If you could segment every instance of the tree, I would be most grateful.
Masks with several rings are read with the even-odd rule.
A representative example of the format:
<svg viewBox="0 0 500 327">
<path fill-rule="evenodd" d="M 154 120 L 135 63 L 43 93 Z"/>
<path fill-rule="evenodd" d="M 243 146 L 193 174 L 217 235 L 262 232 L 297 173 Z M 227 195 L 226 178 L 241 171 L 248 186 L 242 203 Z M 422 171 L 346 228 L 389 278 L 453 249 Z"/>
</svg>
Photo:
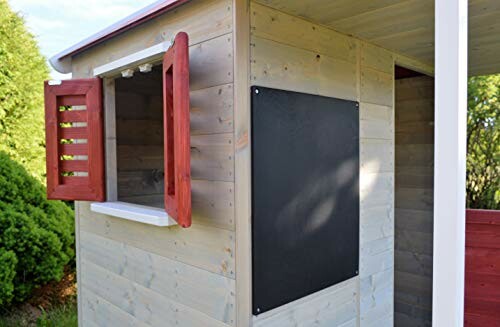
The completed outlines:
<svg viewBox="0 0 500 327">
<path fill-rule="evenodd" d="M 6 0 L 0 0 L 0 150 L 5 152 L 12 158 L 23 165 L 27 170 L 39 180 L 43 180 L 45 172 L 44 135 L 43 82 L 48 77 L 49 71 L 45 59 L 41 54 L 33 35 L 28 32 L 22 18 L 11 10 Z"/>
<path fill-rule="evenodd" d="M 490 75 L 470 78 L 468 84 L 468 110 L 467 133 L 467 180 L 466 184 L 467 192 L 467 208 L 490 209 L 500 209 L 500 131 L 498 118 L 500 114 L 500 75 Z"/>
</svg>

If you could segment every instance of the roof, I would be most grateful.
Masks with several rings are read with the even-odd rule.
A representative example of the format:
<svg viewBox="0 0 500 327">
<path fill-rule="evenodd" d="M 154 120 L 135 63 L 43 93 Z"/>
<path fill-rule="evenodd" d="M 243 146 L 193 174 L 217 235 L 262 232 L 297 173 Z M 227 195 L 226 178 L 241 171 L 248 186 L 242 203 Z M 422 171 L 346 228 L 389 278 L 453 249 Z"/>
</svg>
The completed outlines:
<svg viewBox="0 0 500 327">
<path fill-rule="evenodd" d="M 71 73 L 71 57 L 101 43 L 129 30 L 177 7 L 190 0 L 159 0 L 130 15 L 93 35 L 66 49 L 50 58 L 50 62 L 54 69 L 61 73 Z"/>
</svg>

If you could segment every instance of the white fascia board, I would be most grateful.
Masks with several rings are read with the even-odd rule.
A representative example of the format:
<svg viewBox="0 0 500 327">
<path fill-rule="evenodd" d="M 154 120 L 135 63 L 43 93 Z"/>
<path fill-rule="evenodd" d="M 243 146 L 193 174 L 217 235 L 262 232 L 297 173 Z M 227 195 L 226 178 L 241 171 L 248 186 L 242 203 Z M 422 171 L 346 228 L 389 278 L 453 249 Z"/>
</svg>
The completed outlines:
<svg viewBox="0 0 500 327">
<path fill-rule="evenodd" d="M 114 75 L 118 75 L 122 70 L 129 69 L 134 69 L 143 64 L 148 63 L 152 63 L 158 61 L 162 59 L 164 53 L 169 49 L 172 44 L 172 41 L 166 41 L 134 53 L 121 58 L 106 64 L 96 67 L 93 72 L 94 76 L 109 77 Z"/>
<path fill-rule="evenodd" d="M 164 227 L 177 225 L 177 222 L 166 213 L 164 209 L 129 203 L 117 201 L 113 202 L 97 202 L 91 203 L 91 211 L 107 215 L 156 226 Z"/>
</svg>

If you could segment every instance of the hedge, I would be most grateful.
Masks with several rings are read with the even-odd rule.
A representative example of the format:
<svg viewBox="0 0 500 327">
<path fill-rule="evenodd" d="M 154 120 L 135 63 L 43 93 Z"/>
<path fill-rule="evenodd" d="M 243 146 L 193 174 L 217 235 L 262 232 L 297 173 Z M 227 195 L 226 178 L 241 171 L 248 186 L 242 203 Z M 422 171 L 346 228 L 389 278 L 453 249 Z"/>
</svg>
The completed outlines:
<svg viewBox="0 0 500 327">
<path fill-rule="evenodd" d="M 29 296 L 33 289 L 50 281 L 62 279 L 64 267 L 74 259 L 74 213 L 65 203 L 58 201 L 47 201 L 44 186 L 22 166 L 13 160 L 4 152 L 0 152 L 0 305 L 4 305 L 25 300 Z"/>
</svg>

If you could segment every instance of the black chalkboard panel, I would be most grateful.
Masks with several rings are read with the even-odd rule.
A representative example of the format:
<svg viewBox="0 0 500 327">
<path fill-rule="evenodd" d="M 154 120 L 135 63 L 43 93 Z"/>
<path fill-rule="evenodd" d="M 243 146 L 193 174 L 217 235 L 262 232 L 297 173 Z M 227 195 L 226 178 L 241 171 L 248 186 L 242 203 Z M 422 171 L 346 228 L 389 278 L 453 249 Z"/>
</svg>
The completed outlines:
<svg viewBox="0 0 500 327">
<path fill-rule="evenodd" d="M 252 225 L 253 313 L 257 315 L 350 278 L 358 274 L 359 246 L 359 116 L 358 103 L 351 101 L 260 87 L 252 87 Z"/>
</svg>

